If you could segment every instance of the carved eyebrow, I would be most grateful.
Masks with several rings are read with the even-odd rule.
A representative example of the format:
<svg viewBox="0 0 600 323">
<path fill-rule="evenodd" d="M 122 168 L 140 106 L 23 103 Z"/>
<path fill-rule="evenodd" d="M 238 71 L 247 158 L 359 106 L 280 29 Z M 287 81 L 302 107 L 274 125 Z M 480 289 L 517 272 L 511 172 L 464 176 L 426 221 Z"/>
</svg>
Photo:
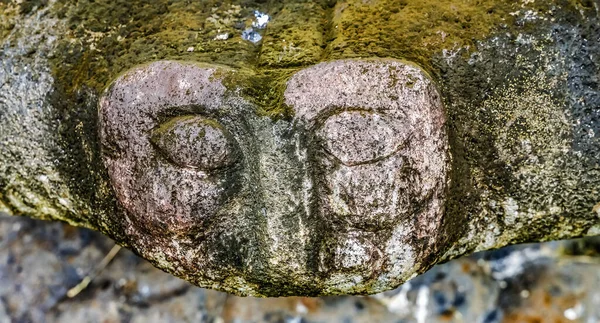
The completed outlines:
<svg viewBox="0 0 600 323">
<path fill-rule="evenodd" d="M 401 118 L 406 115 L 406 112 L 402 110 L 395 110 L 385 107 L 370 108 L 366 107 L 353 107 L 355 106 L 345 107 L 331 106 L 322 108 L 312 119 L 308 119 L 311 128 L 320 128 L 329 118 L 342 113 L 347 112 L 362 112 L 370 114 L 378 114 L 383 117 L 389 116 L 389 112 L 393 112 L 393 118 Z"/>
<path fill-rule="evenodd" d="M 191 64 L 186 64 L 170 61 L 159 61 L 146 66 L 142 66 L 128 72 L 115 80 L 104 95 L 102 102 L 106 109 L 105 113 L 110 113 L 111 108 L 125 108 L 120 113 L 125 113 L 130 115 L 149 116 L 154 118 L 168 109 L 201 106 L 207 110 L 218 110 L 222 109 L 226 89 L 219 79 L 212 77 L 218 68 L 212 67 L 202 67 Z"/>
<path fill-rule="evenodd" d="M 330 110 L 351 110 L 357 108 L 377 112 L 401 112 L 411 108 L 414 104 L 421 105 L 426 102 L 419 91 L 430 83 L 424 73 L 417 68 L 394 60 L 370 61 L 359 61 L 347 60 L 319 64 L 300 71 L 293 75 L 288 82 L 284 95 L 286 104 L 294 110 L 297 118 L 309 121 L 319 118 L 323 114 L 328 114 Z"/>
<path fill-rule="evenodd" d="M 216 67 L 206 67 L 170 61 L 161 61 L 136 68 L 117 78 L 100 99 L 99 110 L 99 118 L 104 147 L 114 147 L 114 151 L 127 151 L 133 153 L 141 153 L 130 149 L 131 145 L 149 145 L 147 138 L 148 133 L 168 117 L 169 111 L 194 106 L 200 106 L 209 111 L 220 111 L 225 104 L 225 97 L 226 89 L 220 79 L 213 77 Z"/>
</svg>

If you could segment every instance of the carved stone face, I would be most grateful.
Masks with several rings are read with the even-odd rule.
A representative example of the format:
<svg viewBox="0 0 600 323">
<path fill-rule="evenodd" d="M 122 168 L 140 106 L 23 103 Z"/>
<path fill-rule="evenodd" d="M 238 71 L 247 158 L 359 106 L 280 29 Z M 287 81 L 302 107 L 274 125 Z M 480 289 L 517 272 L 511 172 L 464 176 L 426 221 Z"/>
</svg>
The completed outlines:
<svg viewBox="0 0 600 323">
<path fill-rule="evenodd" d="M 117 79 L 100 100 L 100 122 L 104 161 L 123 213 L 122 222 L 132 248 L 159 267 L 202 286 L 247 295 L 373 293 L 393 288 L 421 269 L 421 260 L 436 251 L 436 237 L 442 225 L 448 162 L 444 117 L 439 97 L 432 83 L 420 69 L 394 60 L 324 62 L 297 72 L 288 80 L 283 102 L 295 112 L 291 120 L 276 120 L 256 114 L 257 108 L 239 95 L 239 89 L 228 89 L 222 84 L 223 77 L 243 77 L 234 70 L 214 66 L 164 61 L 136 68 Z"/>
</svg>

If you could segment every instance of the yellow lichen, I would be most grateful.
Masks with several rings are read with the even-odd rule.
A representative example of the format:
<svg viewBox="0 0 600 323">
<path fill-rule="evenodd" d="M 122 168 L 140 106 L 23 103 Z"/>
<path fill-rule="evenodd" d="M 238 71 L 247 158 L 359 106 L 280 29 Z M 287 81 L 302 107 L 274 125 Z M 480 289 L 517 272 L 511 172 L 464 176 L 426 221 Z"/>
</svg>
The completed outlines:
<svg viewBox="0 0 600 323">
<path fill-rule="evenodd" d="M 18 17 L 19 10 L 19 6 L 15 0 L 12 0 L 7 2 L 0 1 L 0 42 L 4 41 L 4 40 L 10 33 L 13 29 L 15 25 L 15 21 Z"/>
<path fill-rule="evenodd" d="M 332 39 L 327 49 L 330 58 L 353 57 L 401 57 L 421 64 L 428 68 L 430 56 L 445 49 L 450 50 L 473 45 L 474 40 L 486 38 L 493 31 L 511 23 L 514 18 L 508 14 L 515 4 L 515 1 L 480 0 L 445 1 L 433 0 L 390 0 L 370 1 L 354 0 L 340 2 L 335 8 L 333 16 Z"/>
</svg>

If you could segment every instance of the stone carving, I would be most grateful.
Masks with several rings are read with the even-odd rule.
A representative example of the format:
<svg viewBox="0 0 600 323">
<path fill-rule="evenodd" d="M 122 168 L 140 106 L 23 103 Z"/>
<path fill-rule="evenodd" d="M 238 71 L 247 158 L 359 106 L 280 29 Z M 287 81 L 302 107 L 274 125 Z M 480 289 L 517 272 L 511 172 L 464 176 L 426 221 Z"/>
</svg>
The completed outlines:
<svg viewBox="0 0 600 323">
<path fill-rule="evenodd" d="M 100 121 L 104 160 L 124 215 L 125 230 L 134 249 L 163 268 L 192 280 L 201 286 L 243 290 L 250 294 L 271 294 L 302 287 L 321 293 L 353 293 L 382 291 L 391 284 L 399 283 L 420 269 L 419 259 L 428 257 L 434 252 L 443 217 L 443 207 L 449 161 L 443 111 L 439 95 L 427 75 L 417 67 L 393 60 L 346 60 L 319 64 L 297 72 L 287 82 L 284 101 L 294 112 L 293 120 L 274 120 L 256 114 L 257 109 L 221 83 L 222 76 L 235 71 L 221 67 L 169 61 L 163 61 L 133 69 L 115 81 L 100 102 Z M 277 280 L 277 286 L 268 285 L 274 276 Z"/>
<path fill-rule="evenodd" d="M 390 0 L 298 1 L 152 1 L 10 1 L 0 1 L 0 213 L 62 221 L 98 230 L 170 272 L 199 285 L 243 295 L 276 296 L 352 293 L 367 294 L 393 288 L 437 263 L 477 251 L 519 243 L 573 238 L 600 234 L 600 164 L 600 102 L 598 54 L 600 50 L 598 6 L 592 1 L 394 1 Z"/>
</svg>

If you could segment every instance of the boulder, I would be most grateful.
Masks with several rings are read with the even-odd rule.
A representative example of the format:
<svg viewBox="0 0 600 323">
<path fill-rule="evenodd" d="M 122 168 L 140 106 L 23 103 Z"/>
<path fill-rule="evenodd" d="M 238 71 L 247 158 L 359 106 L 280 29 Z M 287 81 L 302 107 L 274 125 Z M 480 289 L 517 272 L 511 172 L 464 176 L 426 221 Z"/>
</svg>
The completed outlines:
<svg viewBox="0 0 600 323">
<path fill-rule="evenodd" d="M 197 285 L 241 295 L 261 296 L 371 294 L 392 289 L 441 262 L 470 253 L 520 243 L 600 235 L 600 141 L 600 8 L 595 1 L 451 1 L 441 4 L 434 0 L 312 1 L 130 1 L 0 1 L 0 212 L 68 223 L 100 231 L 165 270 Z"/>
</svg>

